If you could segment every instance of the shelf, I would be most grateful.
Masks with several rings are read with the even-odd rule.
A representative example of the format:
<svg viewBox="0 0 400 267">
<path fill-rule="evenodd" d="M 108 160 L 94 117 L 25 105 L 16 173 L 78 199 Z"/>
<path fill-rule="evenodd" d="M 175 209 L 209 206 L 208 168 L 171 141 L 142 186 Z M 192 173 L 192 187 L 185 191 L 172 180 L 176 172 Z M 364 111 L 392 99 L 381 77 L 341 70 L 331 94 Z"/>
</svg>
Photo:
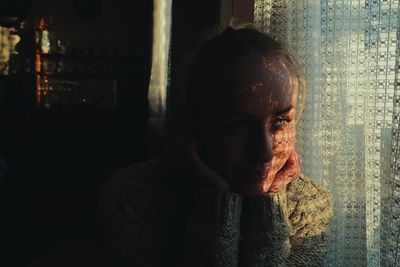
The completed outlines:
<svg viewBox="0 0 400 267">
<path fill-rule="evenodd" d="M 40 108 L 48 105 L 54 107 L 68 105 L 68 102 L 76 104 L 83 98 L 89 106 L 102 109 L 112 109 L 116 107 L 117 87 L 120 82 L 129 81 L 143 81 L 147 70 L 144 58 L 124 57 L 126 58 L 102 56 L 51 53 L 47 54 L 37 52 L 35 64 L 36 88 L 36 108 Z M 69 91 L 61 90 L 69 87 Z"/>
<path fill-rule="evenodd" d="M 106 74 L 102 75 L 98 74 L 62 74 L 56 73 L 52 74 L 48 74 L 41 72 L 37 72 L 36 74 L 42 76 L 40 77 L 45 77 L 53 79 L 64 80 L 72 80 L 76 81 L 77 79 L 78 81 L 85 80 L 115 80 L 122 75 L 116 74 Z"/>
<path fill-rule="evenodd" d="M 44 58 L 65 59 L 75 60 L 82 61 L 104 61 L 119 62 L 117 63 L 124 62 L 136 62 L 141 64 L 145 61 L 144 58 L 134 57 L 124 57 L 97 55 L 81 55 L 71 54 L 49 53 L 38 53 L 40 57 Z"/>
</svg>

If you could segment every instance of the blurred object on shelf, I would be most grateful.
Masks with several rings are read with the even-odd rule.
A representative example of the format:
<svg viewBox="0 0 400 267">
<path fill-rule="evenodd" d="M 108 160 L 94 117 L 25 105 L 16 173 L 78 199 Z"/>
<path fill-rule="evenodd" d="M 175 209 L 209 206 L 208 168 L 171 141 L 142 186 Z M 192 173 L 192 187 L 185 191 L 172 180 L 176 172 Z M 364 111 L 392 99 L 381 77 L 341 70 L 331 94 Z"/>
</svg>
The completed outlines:
<svg viewBox="0 0 400 267">
<path fill-rule="evenodd" d="M 20 41 L 20 37 L 15 33 L 15 29 L 13 28 L 0 27 L 0 75 L 8 75 L 9 73 L 9 62 L 11 55 L 16 53 L 15 48 L 16 44 Z"/>
<path fill-rule="evenodd" d="M 58 65 L 55 59 L 51 58 L 44 58 L 42 62 L 41 70 L 41 74 L 42 73 L 46 75 L 56 74 L 54 73 L 56 73 L 58 69 Z"/>
<path fill-rule="evenodd" d="M 43 17 L 38 19 L 36 25 L 35 34 L 35 38 L 36 46 L 41 53 L 55 53 L 59 52 L 61 44 L 61 40 L 57 40 L 56 33 L 57 25 L 55 19 L 51 17 Z"/>
</svg>

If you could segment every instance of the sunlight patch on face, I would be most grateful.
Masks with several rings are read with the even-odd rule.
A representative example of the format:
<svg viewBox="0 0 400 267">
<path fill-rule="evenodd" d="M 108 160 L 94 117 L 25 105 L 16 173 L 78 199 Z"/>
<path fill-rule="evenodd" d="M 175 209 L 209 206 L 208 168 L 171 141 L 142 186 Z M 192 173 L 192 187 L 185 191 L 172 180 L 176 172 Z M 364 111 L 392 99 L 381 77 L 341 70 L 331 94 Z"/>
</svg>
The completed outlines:
<svg viewBox="0 0 400 267">
<path fill-rule="evenodd" d="M 278 58 L 264 57 L 262 59 L 261 67 L 265 74 L 269 76 L 269 80 L 278 80 L 281 85 L 285 88 L 291 89 L 288 85 L 289 85 L 290 77 L 292 76 L 288 68 L 284 62 Z"/>
</svg>

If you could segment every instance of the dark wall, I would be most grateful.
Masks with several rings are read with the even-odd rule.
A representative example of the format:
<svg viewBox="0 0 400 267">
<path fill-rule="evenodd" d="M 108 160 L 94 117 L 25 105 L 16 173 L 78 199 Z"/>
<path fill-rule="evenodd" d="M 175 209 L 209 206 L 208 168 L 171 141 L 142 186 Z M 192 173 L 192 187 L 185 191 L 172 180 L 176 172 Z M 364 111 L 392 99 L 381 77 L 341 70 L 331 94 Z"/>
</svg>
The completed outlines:
<svg viewBox="0 0 400 267">
<path fill-rule="evenodd" d="M 147 91 L 150 71 L 152 22 L 152 0 L 103 0 L 103 12 L 96 20 L 88 22 L 77 17 L 73 9 L 73 0 L 56 1 L 50 0 L 33 0 L 28 20 L 41 17 L 53 17 L 56 24 L 57 39 L 69 43 L 71 47 L 78 49 L 87 44 L 98 47 L 104 51 L 110 51 L 123 68 L 131 68 L 136 70 L 134 75 L 124 75 L 115 71 L 111 78 L 117 80 L 118 98 L 116 109 L 95 109 L 86 106 L 60 109 L 36 109 L 32 102 L 23 100 L 24 95 L 31 95 L 35 89 L 35 76 L 31 74 L 0 76 L 1 103 L 0 108 L 0 156 L 6 163 L 8 171 L 0 180 L 0 266 L 27 266 L 36 262 L 41 266 L 65 266 L 61 264 L 40 265 L 49 258 L 57 258 L 60 251 L 89 243 L 96 244 L 98 240 L 97 222 L 98 196 L 101 186 L 106 178 L 115 170 L 130 163 L 146 159 L 146 149 Z M 85 74 L 73 79 L 86 80 Z M 96 77 L 101 78 L 101 74 L 92 73 Z M 72 264 L 66 266 L 80 266 Z"/>
<path fill-rule="evenodd" d="M 245 23 L 253 22 L 254 20 L 254 0 L 234 0 L 233 7 L 233 17 L 239 21 Z"/>
</svg>

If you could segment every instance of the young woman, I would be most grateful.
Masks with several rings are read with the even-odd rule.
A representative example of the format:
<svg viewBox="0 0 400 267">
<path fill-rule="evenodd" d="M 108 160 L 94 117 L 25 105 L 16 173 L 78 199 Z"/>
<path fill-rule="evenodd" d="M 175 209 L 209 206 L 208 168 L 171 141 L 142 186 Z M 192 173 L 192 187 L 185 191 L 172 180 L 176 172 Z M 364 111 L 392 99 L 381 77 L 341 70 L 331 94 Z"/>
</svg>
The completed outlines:
<svg viewBox="0 0 400 267">
<path fill-rule="evenodd" d="M 104 231 L 105 243 L 110 250 L 116 263 L 125 266 L 249 266 L 322 266 L 328 238 L 327 229 L 332 213 L 329 195 L 323 188 L 300 173 L 300 160 L 295 148 L 297 117 L 302 108 L 302 101 L 298 101 L 304 93 L 304 80 L 296 59 L 283 44 L 268 35 L 253 29 L 233 29 L 229 27 L 222 33 L 206 42 L 196 55 L 185 81 L 185 114 L 187 130 L 185 145 L 162 155 L 158 159 L 132 166 L 120 172 L 105 185 L 104 212 Z"/>
</svg>

